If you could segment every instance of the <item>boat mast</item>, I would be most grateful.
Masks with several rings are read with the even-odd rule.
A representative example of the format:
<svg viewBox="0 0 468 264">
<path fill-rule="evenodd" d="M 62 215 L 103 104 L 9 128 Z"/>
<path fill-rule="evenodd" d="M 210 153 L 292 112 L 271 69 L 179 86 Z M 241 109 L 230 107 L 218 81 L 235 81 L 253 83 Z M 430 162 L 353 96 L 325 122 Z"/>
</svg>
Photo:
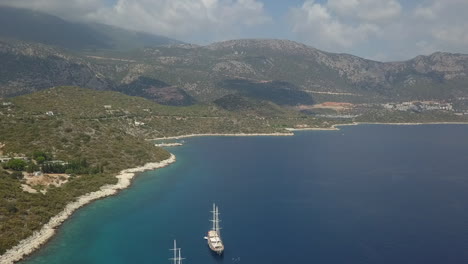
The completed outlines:
<svg viewBox="0 0 468 264">
<path fill-rule="evenodd" d="M 178 264 L 177 256 L 177 252 L 178 250 L 176 246 L 176 240 L 174 240 L 174 248 L 169 250 L 174 251 L 174 257 L 169 260 L 173 260 L 173 262 L 174 264 Z"/>
<path fill-rule="evenodd" d="M 220 230 L 219 221 L 220 223 L 219 216 L 219 211 L 217 205 L 216 208 L 216 229 L 215 229 L 219 236 Z"/>
<path fill-rule="evenodd" d="M 209 220 L 214 223 L 213 224 L 212 230 L 216 231 L 219 234 L 221 227 L 220 229 L 219 222 L 220 222 L 219 217 L 219 210 L 217 206 L 213 203 L 213 210 L 211 211 L 213 214 L 213 220 Z"/>
<path fill-rule="evenodd" d="M 181 257 L 181 250 L 179 247 L 178 252 L 178 259 L 177 257 L 178 263 L 176 264 L 182 264 L 182 260 L 185 259 Z"/>
<path fill-rule="evenodd" d="M 182 260 L 185 259 L 181 257 L 181 248 L 177 248 L 176 244 L 176 240 L 174 240 L 174 248 L 169 250 L 174 251 L 174 257 L 169 259 L 173 261 L 173 264 L 182 264 Z"/>
<path fill-rule="evenodd" d="M 214 203 L 213 204 L 213 210 L 211 211 L 213 214 L 213 220 L 209 220 L 213 222 L 213 225 L 212 230 L 215 230 L 216 232 L 216 207 Z"/>
</svg>

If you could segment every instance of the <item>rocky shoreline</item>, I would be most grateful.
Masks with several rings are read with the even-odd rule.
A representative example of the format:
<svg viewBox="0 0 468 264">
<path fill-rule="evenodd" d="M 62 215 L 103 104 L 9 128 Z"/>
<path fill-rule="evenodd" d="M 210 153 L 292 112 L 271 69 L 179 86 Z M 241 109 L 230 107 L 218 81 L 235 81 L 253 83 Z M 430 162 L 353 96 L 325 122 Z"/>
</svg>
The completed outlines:
<svg viewBox="0 0 468 264">
<path fill-rule="evenodd" d="M 226 134 L 220 133 L 221 134 L 213 133 L 193 134 L 182 135 L 178 136 L 163 137 L 151 139 L 147 140 L 153 141 L 160 140 L 177 139 L 193 137 L 215 136 L 292 136 L 295 134 L 290 132 L 288 133 L 281 133 L 277 132 L 279 133 L 224 133 Z"/>
<path fill-rule="evenodd" d="M 60 213 L 53 217 L 39 230 L 29 237 L 23 240 L 17 245 L 10 249 L 0 256 L 0 264 L 9 264 L 17 262 L 41 247 L 44 244 L 55 234 L 55 230 L 78 209 L 92 201 L 114 195 L 120 190 L 124 189 L 130 186 L 132 180 L 136 174 L 145 171 L 152 170 L 164 167 L 176 161 L 175 155 L 171 154 L 170 158 L 159 162 L 145 164 L 144 166 L 123 170 L 116 176 L 118 182 L 113 185 L 103 185 L 99 191 L 92 192 L 79 197 L 73 202 L 69 203 Z"/>
</svg>

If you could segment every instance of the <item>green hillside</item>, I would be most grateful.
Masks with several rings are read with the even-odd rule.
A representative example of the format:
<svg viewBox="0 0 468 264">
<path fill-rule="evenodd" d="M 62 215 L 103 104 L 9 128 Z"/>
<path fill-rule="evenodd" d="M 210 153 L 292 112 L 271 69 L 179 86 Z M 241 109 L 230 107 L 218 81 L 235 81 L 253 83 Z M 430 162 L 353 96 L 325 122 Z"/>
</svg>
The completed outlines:
<svg viewBox="0 0 468 264">
<path fill-rule="evenodd" d="M 26 192 L 21 189 L 22 181 L 16 179 L 18 172 L 0 169 L 0 249 L 0 254 L 14 245 L 20 240 L 30 235 L 51 217 L 59 212 L 69 202 L 78 196 L 97 190 L 104 184 L 116 182 L 115 175 L 119 170 L 169 158 L 169 152 L 155 147 L 127 123 L 127 120 L 119 120 L 117 115 L 107 119 L 102 105 L 111 102 L 118 108 L 124 108 L 133 113 L 138 113 L 139 106 L 144 107 L 145 101 L 132 108 L 134 98 L 118 94 L 93 92 L 87 89 L 69 88 L 64 87 L 43 91 L 41 93 L 15 98 L 7 102 L 12 104 L 5 107 L 2 103 L 0 109 L 0 141 L 3 146 L 0 150 L 5 156 L 13 156 L 24 155 L 31 158 L 38 153 L 47 153 L 47 159 L 56 159 L 71 163 L 76 161 L 85 162 L 82 169 L 66 183 L 60 187 L 31 186 L 38 190 L 47 190 L 47 194 Z M 146 104 L 153 105 L 150 101 Z"/>
<path fill-rule="evenodd" d="M 21 156 L 27 157 L 31 160 L 24 163 L 23 173 L 30 168 L 38 169 L 50 160 L 59 160 L 71 165 L 56 166 L 54 170 L 66 169 L 67 173 L 71 173 L 68 182 L 59 187 L 36 185 L 29 186 L 38 191 L 48 191 L 44 193 L 30 193 L 22 190 L 23 176 L 20 172 L 15 171 L 10 163 L 6 162 L 0 165 L 0 237 L 0 254 L 39 228 L 62 209 L 69 202 L 81 195 L 99 189 L 102 185 L 115 182 L 115 174 L 121 170 L 168 158 L 168 152 L 153 145 L 149 138 L 197 133 L 256 133 L 285 132 L 284 128 L 302 124 L 313 126 L 328 126 L 332 124 L 299 114 L 266 101 L 259 101 L 234 95 L 217 100 L 215 104 L 194 105 L 182 107 L 168 106 L 161 105 L 140 97 L 126 95 L 111 91 L 98 91 L 75 87 L 56 87 L 31 94 L 0 100 L 0 156 L 12 157 Z"/>
</svg>

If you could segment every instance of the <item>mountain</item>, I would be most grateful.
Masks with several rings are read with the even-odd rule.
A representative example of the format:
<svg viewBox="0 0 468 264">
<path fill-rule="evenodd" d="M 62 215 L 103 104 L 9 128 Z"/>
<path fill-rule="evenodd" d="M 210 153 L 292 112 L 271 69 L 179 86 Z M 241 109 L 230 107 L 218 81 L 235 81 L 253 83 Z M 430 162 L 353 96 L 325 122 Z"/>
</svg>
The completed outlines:
<svg viewBox="0 0 468 264">
<path fill-rule="evenodd" d="M 90 24 L 70 22 L 55 16 L 31 10 L 0 6 L 0 34 L 0 38 L 5 39 L 12 39 L 45 44 L 73 50 L 128 49 L 142 48 L 148 46 L 152 46 L 174 44 L 181 42 L 164 37 L 141 32 L 137 32 L 101 24 Z"/>
<path fill-rule="evenodd" d="M 240 74 L 247 78 L 254 75 L 268 81 L 281 80 L 295 84 L 305 91 L 318 94 L 322 93 L 335 93 L 345 95 L 349 101 L 360 100 L 356 97 L 362 97 L 387 100 L 391 99 L 444 98 L 466 93 L 465 88 L 462 84 L 468 82 L 468 55 L 461 54 L 437 53 L 427 56 L 419 56 L 411 60 L 400 62 L 377 62 L 346 54 L 336 54 L 321 51 L 296 42 L 284 40 L 235 40 L 212 44 L 205 48 L 222 55 L 227 60 L 218 66 L 224 66 L 225 74 L 236 75 Z M 242 73 L 233 65 L 240 65 L 244 64 L 243 69 L 252 69 L 249 73 Z"/>
<path fill-rule="evenodd" d="M 0 97 L 25 94 L 55 86 L 68 85 L 73 85 L 90 88 L 98 90 L 104 90 L 113 87 L 113 83 L 107 78 L 99 74 L 88 64 L 82 59 L 60 50 L 44 45 L 18 42 L 8 43 L 0 41 L 0 59 L 2 63 L 0 67 Z"/>
<path fill-rule="evenodd" d="M 126 82 L 142 75 L 151 77 L 182 89 L 199 101 L 212 101 L 228 94 L 237 93 L 261 99 L 266 99 L 281 104 L 277 99 L 264 97 L 266 96 L 282 98 L 293 98 L 284 105 L 308 104 L 326 101 L 338 101 L 356 103 L 364 103 L 415 100 L 444 100 L 462 97 L 467 94 L 466 85 L 468 81 L 468 55 L 461 54 L 437 53 L 427 56 L 419 56 L 411 60 L 400 62 L 380 62 L 369 60 L 346 54 L 339 54 L 324 52 L 302 44 L 286 40 L 253 40 L 235 40 L 217 43 L 206 46 L 183 46 L 177 45 L 142 49 L 131 56 L 136 62 L 121 72 L 121 78 L 115 80 Z"/>
<path fill-rule="evenodd" d="M 195 103 L 195 100 L 183 90 L 177 87 L 171 86 L 168 84 L 161 81 L 146 77 L 141 76 L 135 80 L 128 84 L 124 84 L 115 89 L 116 90 L 128 95 L 134 96 L 138 96 L 150 99 L 157 103 L 165 105 L 182 106 L 191 105 Z"/>
<path fill-rule="evenodd" d="M 468 55 L 445 53 L 440 52 L 400 62 L 376 62 L 351 55 L 324 52 L 300 43 L 286 40 L 256 39 L 223 41 L 205 46 L 178 44 L 144 48 L 124 51 L 88 52 L 71 51 L 46 45 L 14 40 L 0 41 L 0 56 L 2 63 L 0 70 L 0 96 L 6 97 L 32 92 L 53 86 L 74 85 L 99 90 L 115 90 L 129 95 L 145 97 L 159 103 L 171 105 L 188 105 L 197 102 L 211 102 L 231 94 L 258 100 L 266 100 L 285 107 L 296 107 L 324 102 L 379 103 L 419 100 L 457 100 L 468 96 Z"/>
</svg>

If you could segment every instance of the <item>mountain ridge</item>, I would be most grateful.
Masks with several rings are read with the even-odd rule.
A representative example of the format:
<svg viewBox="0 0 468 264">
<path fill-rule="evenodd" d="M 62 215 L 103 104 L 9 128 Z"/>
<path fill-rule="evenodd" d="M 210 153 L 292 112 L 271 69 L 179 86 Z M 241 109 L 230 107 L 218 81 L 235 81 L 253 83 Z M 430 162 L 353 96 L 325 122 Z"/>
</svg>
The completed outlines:
<svg viewBox="0 0 468 264">
<path fill-rule="evenodd" d="M 11 10 L 21 14 L 38 14 L 38 18 L 28 18 L 18 24 L 10 23 L 6 30 L 0 30 L 0 54 L 3 64 L 0 70 L 0 96 L 5 97 L 28 93 L 54 86 L 78 86 L 98 90 L 114 90 L 136 96 L 142 96 L 157 102 L 172 105 L 185 105 L 200 102 L 212 102 L 233 93 L 261 100 L 269 100 L 281 104 L 287 101 L 287 106 L 334 101 L 354 103 L 376 103 L 411 100 L 451 100 L 468 95 L 466 87 L 468 80 L 468 55 L 443 52 L 438 52 L 425 56 L 417 56 L 409 60 L 396 62 L 379 62 L 347 54 L 326 52 L 295 41 L 280 39 L 243 39 L 218 42 L 203 46 L 168 41 L 163 45 L 142 47 L 137 33 L 128 31 L 124 35 L 118 28 L 95 24 L 89 27 L 97 39 L 111 45 L 113 39 L 120 45 L 118 50 L 102 45 L 101 49 L 68 47 L 64 45 L 60 47 L 23 40 L 4 33 L 18 28 L 28 28 L 36 19 L 49 21 L 53 28 L 74 24 L 58 18 L 33 11 L 4 8 L 0 11 Z M 46 31 L 53 40 L 63 38 L 59 33 Z M 137 81 L 146 78 L 144 84 Z"/>
<path fill-rule="evenodd" d="M 63 72 L 75 72 L 79 75 L 85 74 L 87 79 L 96 79 L 97 83 L 89 84 L 82 81 L 54 81 L 53 73 L 45 73 L 43 77 L 50 86 L 67 85 L 76 85 L 96 89 L 113 89 L 123 84 L 128 84 L 142 76 L 161 81 L 184 91 L 199 101 L 211 101 L 220 98 L 230 92 L 218 84 L 226 80 L 243 79 L 258 81 L 284 81 L 307 92 L 333 92 L 365 94 L 369 97 L 385 100 L 401 97 L 430 99 L 455 89 L 457 94 L 466 93 L 458 83 L 467 81 L 468 71 L 468 55 L 443 52 L 439 52 L 426 56 L 418 56 L 410 60 L 401 62 L 377 62 L 346 54 L 326 53 L 303 44 L 286 40 L 263 40 L 234 40 L 216 43 L 205 46 L 179 45 L 170 45 L 141 49 L 134 53 L 113 54 L 115 58 L 104 54 L 103 60 L 94 59 L 89 55 L 57 48 L 42 44 L 34 44 L 18 41 L 12 42 L 0 42 L 0 53 L 6 63 L 16 63 L 25 66 L 34 64 L 33 60 L 44 60 L 54 65 L 61 65 Z M 3 96 L 9 96 L 19 94 L 8 90 L 15 90 L 15 84 L 23 83 L 23 90 L 30 91 L 46 88 L 46 85 L 33 85 L 23 80 L 29 75 L 37 75 L 34 69 L 24 75 L 22 80 L 15 78 L 8 68 L 4 67 L 5 73 L 0 76 Z M 426 96 L 422 86 L 430 87 Z"/>
<path fill-rule="evenodd" d="M 5 26 L 0 27 L 0 37 L 39 43 L 74 50 L 115 49 L 123 49 L 142 48 L 146 46 L 153 46 L 171 44 L 184 43 L 163 36 L 142 32 L 129 30 L 113 26 L 96 23 L 72 22 L 53 15 L 29 9 L 9 7 L 0 4 L 0 24 Z"/>
</svg>

